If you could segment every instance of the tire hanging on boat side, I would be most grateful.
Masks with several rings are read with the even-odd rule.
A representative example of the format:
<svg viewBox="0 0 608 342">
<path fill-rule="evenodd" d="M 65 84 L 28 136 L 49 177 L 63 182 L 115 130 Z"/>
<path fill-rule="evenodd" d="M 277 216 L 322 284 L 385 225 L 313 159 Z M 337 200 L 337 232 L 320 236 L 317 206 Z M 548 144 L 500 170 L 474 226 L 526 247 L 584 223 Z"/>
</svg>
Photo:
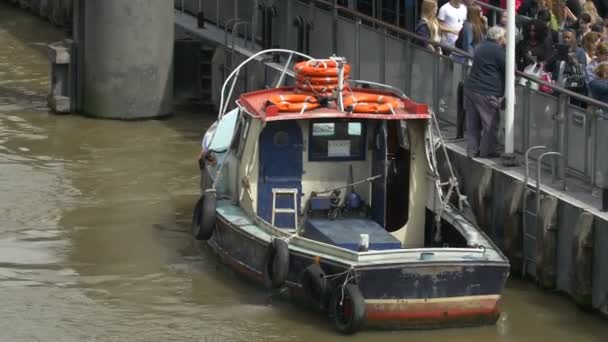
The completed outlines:
<svg viewBox="0 0 608 342">
<path fill-rule="evenodd" d="M 216 213 L 216 196 L 214 192 L 205 192 L 199 199 L 196 204 L 193 212 L 192 225 L 192 230 L 194 237 L 198 240 L 207 240 L 211 238 L 215 227 Z"/>
<path fill-rule="evenodd" d="M 286 281 L 289 268 L 289 249 L 288 244 L 285 240 L 278 238 L 274 238 L 270 243 L 265 257 L 263 275 L 266 286 L 273 289 L 280 288 Z"/>
<path fill-rule="evenodd" d="M 335 328 L 340 332 L 344 334 L 352 334 L 358 331 L 361 327 L 365 319 L 365 302 L 364 298 L 356 284 L 350 283 L 343 286 L 336 287 L 333 292 L 330 300 L 329 315 Z"/>
<path fill-rule="evenodd" d="M 306 300 L 315 304 L 317 308 L 323 309 L 327 307 L 329 294 L 328 291 L 328 283 L 325 272 L 323 270 L 318 264 L 311 264 L 301 273 L 299 281 L 302 287 L 304 294 Z"/>
</svg>

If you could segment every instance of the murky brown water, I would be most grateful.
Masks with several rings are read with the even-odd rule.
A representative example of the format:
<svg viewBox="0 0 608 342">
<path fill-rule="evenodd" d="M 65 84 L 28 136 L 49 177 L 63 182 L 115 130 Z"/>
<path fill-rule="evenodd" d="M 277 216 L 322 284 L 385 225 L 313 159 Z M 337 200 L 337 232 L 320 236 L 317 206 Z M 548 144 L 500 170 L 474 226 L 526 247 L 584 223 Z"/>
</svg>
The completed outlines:
<svg viewBox="0 0 608 342">
<path fill-rule="evenodd" d="M 511 280 L 503 301 L 504 316 L 497 326 L 479 328 L 413 332 L 364 332 L 352 337 L 344 337 L 334 333 L 324 319 L 280 301 L 268 305 L 265 292 L 241 281 L 225 269 L 204 246 L 194 242 L 188 233 L 191 207 L 197 195 L 197 167 L 195 162 L 200 136 L 211 116 L 184 114 L 162 121 L 130 122 L 101 121 L 75 116 L 55 116 L 47 112 L 45 98 L 49 83 L 45 44 L 62 38 L 63 34 L 46 23 L 0 2 L 0 182 L 0 341 L 343 341 L 347 340 L 402 341 L 608 341 L 608 321 L 580 312 L 568 299 L 539 292 L 533 285 Z"/>
</svg>

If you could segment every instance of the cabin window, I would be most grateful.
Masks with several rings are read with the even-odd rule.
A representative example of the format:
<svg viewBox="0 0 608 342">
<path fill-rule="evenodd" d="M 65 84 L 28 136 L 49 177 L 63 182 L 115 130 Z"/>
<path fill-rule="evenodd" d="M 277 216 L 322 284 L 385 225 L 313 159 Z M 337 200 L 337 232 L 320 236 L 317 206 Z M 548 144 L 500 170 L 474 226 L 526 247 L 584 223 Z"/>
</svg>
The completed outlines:
<svg viewBox="0 0 608 342">
<path fill-rule="evenodd" d="M 351 160 L 365 160 L 365 142 L 364 125 L 362 121 L 321 121 L 311 122 L 310 133 L 309 161 L 328 161 Z"/>
<path fill-rule="evenodd" d="M 247 115 L 241 113 L 238 119 L 233 138 L 231 145 L 231 149 L 236 152 L 235 153 L 238 159 L 242 155 L 247 137 L 249 129 L 251 118 Z"/>
</svg>

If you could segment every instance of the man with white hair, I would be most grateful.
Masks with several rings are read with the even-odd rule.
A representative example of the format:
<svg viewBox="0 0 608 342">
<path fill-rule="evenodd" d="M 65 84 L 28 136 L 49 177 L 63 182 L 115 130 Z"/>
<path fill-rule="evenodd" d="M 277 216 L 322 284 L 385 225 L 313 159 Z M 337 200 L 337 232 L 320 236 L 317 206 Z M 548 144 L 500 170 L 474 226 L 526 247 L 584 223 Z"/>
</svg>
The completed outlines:
<svg viewBox="0 0 608 342">
<path fill-rule="evenodd" d="M 505 31 L 502 27 L 494 26 L 488 30 L 486 40 L 481 43 L 475 51 L 473 65 L 464 84 L 464 106 L 466 118 L 466 132 L 467 154 L 472 157 L 494 158 L 498 156 L 496 150 L 500 105 L 501 99 L 504 95 L 505 79 Z"/>
</svg>

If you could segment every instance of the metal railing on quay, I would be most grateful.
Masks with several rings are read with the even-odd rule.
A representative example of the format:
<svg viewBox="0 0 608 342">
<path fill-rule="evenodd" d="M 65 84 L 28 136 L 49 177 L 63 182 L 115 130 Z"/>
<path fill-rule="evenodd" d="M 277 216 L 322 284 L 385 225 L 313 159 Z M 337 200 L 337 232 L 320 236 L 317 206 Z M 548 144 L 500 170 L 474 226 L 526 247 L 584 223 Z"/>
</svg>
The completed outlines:
<svg viewBox="0 0 608 342">
<path fill-rule="evenodd" d="M 398 26 L 338 4 L 337 0 L 286 0 L 274 3 L 278 12 L 273 29 L 275 33 L 273 44 L 296 50 L 302 48 L 305 53 L 315 56 L 326 56 L 333 53 L 347 57 L 353 63 L 356 78 L 385 83 L 403 90 L 415 100 L 428 103 L 442 122 L 454 125 L 458 124 L 458 108 L 457 87 L 466 79 L 473 56 L 465 51 L 423 38 Z M 602 102 L 517 71 L 515 126 L 516 152 L 523 154 L 529 146 L 543 144 L 564 155 L 557 167 L 565 174 L 579 179 L 591 187 L 608 185 L 608 158 L 603 158 L 596 147 L 608 142 L 608 122 L 602 113 L 608 113 L 608 104 Z M 298 34 L 298 30 L 305 30 L 305 25 L 294 27 L 295 18 L 307 21 L 308 34 Z M 503 9 L 479 2 L 480 6 L 497 11 Z M 298 45 L 297 40 L 307 36 L 310 42 Z M 431 46 L 436 50 L 441 49 L 442 55 L 426 47 Z M 257 6 L 260 1 L 246 1 Z M 225 2 L 210 1 L 221 5 Z M 250 14 L 256 13 L 256 9 L 251 9 Z"/>
</svg>

